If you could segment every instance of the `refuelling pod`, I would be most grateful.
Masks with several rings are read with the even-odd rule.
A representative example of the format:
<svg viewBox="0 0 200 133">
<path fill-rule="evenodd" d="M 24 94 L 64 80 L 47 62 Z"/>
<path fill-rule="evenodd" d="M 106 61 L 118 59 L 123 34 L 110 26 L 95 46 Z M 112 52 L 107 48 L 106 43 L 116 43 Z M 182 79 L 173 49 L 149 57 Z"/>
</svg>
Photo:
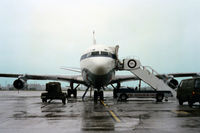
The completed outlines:
<svg viewBox="0 0 200 133">
<path fill-rule="evenodd" d="M 22 79 L 19 78 L 13 82 L 13 86 L 17 89 L 19 90 L 25 88 L 26 86 L 26 81 Z"/>
</svg>

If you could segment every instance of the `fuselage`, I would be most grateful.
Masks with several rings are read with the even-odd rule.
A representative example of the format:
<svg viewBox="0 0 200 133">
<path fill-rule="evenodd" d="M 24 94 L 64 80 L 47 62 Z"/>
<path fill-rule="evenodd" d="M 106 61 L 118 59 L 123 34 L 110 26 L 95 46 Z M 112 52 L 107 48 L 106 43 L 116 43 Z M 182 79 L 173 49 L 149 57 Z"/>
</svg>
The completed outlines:
<svg viewBox="0 0 200 133">
<path fill-rule="evenodd" d="M 102 45 L 93 45 L 93 46 L 86 50 L 83 55 L 82 55 L 80 60 L 80 64 L 83 80 L 89 85 L 95 88 L 100 88 L 109 84 L 109 82 L 113 79 L 115 75 L 116 61 L 117 58 L 116 53 L 117 55 L 116 48 L 114 47 L 109 47 Z"/>
</svg>

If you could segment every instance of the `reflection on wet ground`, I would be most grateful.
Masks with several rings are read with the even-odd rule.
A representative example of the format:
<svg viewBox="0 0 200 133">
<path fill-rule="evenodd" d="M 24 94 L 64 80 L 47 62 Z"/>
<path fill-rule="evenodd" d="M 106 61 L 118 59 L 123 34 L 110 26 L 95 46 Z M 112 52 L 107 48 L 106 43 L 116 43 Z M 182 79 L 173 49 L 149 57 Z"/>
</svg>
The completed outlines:
<svg viewBox="0 0 200 133">
<path fill-rule="evenodd" d="M 101 104 L 95 104 L 91 101 L 89 102 L 84 102 L 84 107 L 82 117 L 83 115 L 82 124 L 82 129 L 85 130 L 114 130 L 114 123 L 112 118 L 110 117 L 108 112 L 105 107 Z"/>
<path fill-rule="evenodd" d="M 154 99 L 135 99 L 125 102 L 118 102 L 112 99 L 112 92 L 105 92 L 105 99 L 104 104 L 99 104 L 101 103 L 94 104 L 92 99 L 87 96 L 85 102 L 82 102 L 81 98 L 82 92 L 78 92 L 78 99 L 69 99 L 65 106 L 61 101 L 53 101 L 49 104 L 42 104 L 40 97 L 41 92 L 29 92 L 23 91 L 18 94 L 17 92 L 13 91 L 0 91 L 0 133 L 13 132 L 25 133 L 30 132 L 48 132 L 52 133 L 57 132 L 61 133 L 78 132 L 110 132 L 108 133 L 121 132 L 145 133 L 147 132 L 154 133 L 159 132 L 165 133 L 174 132 L 178 133 L 182 132 L 193 133 L 200 131 L 200 106 L 197 104 L 191 108 L 186 104 L 180 107 L 175 99 L 171 99 L 167 102 L 160 103 L 156 103 Z M 115 120 L 119 118 L 119 121 Z"/>
</svg>

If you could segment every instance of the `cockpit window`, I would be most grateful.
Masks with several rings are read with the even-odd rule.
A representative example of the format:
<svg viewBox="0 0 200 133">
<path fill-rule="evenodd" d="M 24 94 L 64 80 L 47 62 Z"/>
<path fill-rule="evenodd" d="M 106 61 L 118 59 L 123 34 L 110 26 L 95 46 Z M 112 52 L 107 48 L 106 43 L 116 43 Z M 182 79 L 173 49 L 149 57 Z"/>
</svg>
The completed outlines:
<svg viewBox="0 0 200 133">
<path fill-rule="evenodd" d="M 91 53 L 87 53 L 87 55 L 86 53 L 87 57 L 91 56 Z"/>
<path fill-rule="evenodd" d="M 95 56 L 102 57 L 100 56 L 104 57 L 108 57 L 111 58 L 116 59 L 116 55 L 109 52 L 103 51 L 93 51 L 95 52 L 90 52 L 83 55 L 82 56 L 80 60 L 81 60 L 92 57 L 97 57 Z"/>
<path fill-rule="evenodd" d="M 90 55 L 94 56 L 99 55 L 99 51 L 95 51 L 97 52 L 92 52 L 92 54 Z"/>
<path fill-rule="evenodd" d="M 102 50 L 101 55 L 108 56 L 108 52 L 105 52 L 103 51 Z"/>
</svg>

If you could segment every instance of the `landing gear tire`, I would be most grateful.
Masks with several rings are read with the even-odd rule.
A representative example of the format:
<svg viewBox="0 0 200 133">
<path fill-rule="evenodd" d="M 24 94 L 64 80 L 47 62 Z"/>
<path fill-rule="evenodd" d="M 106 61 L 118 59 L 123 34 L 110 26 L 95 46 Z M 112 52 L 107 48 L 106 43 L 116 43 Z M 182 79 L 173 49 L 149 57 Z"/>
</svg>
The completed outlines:
<svg viewBox="0 0 200 133">
<path fill-rule="evenodd" d="M 98 99 L 98 91 L 94 91 L 94 102 L 97 103 Z"/>
<path fill-rule="evenodd" d="M 70 98 L 71 96 L 71 89 L 68 89 L 67 92 L 68 97 Z"/>
<path fill-rule="evenodd" d="M 191 108 L 193 105 L 193 101 L 191 100 L 189 100 L 188 103 Z"/>
<path fill-rule="evenodd" d="M 179 101 L 179 105 L 183 105 L 183 101 L 181 99 L 177 100 Z"/>
<path fill-rule="evenodd" d="M 78 90 L 74 89 L 74 93 L 72 94 L 74 94 L 74 98 L 77 98 L 77 91 Z"/>
<path fill-rule="evenodd" d="M 45 99 L 44 97 L 42 100 L 43 103 L 46 103 L 47 101 L 46 97 Z"/>
<path fill-rule="evenodd" d="M 100 101 L 104 101 L 104 96 L 103 91 L 100 91 L 99 93 L 100 97 Z"/>
<path fill-rule="evenodd" d="M 63 98 L 62 101 L 62 102 L 65 106 L 66 102 L 66 98 Z"/>
<path fill-rule="evenodd" d="M 121 102 L 122 101 L 126 101 L 128 97 L 126 94 L 122 94 L 120 97 Z"/>
<path fill-rule="evenodd" d="M 75 89 L 69 89 L 67 90 L 68 94 L 68 98 L 69 96 L 70 98 L 73 93 L 73 97 L 76 98 L 77 98 L 77 90 Z"/>
<path fill-rule="evenodd" d="M 162 95 L 164 94 L 157 94 L 156 98 L 156 102 L 162 102 L 164 96 Z"/>
<path fill-rule="evenodd" d="M 113 98 L 117 98 L 117 89 L 114 89 L 113 92 Z"/>
</svg>

